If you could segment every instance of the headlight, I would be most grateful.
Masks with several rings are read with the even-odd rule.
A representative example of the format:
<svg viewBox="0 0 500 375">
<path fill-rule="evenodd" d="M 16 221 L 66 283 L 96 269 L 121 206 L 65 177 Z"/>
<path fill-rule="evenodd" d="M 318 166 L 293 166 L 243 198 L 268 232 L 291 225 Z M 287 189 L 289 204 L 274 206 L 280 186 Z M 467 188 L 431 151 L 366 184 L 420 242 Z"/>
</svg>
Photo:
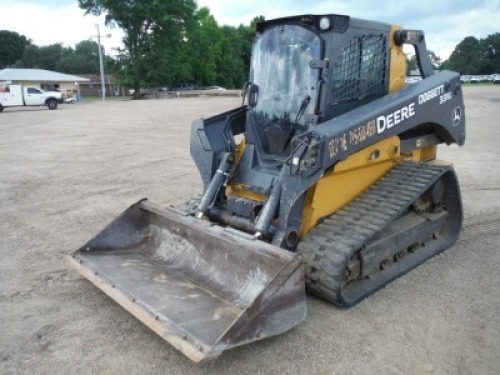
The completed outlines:
<svg viewBox="0 0 500 375">
<path fill-rule="evenodd" d="M 322 31 L 325 31 L 329 29 L 330 27 L 330 18 L 328 17 L 322 17 L 319 22 L 319 26 Z"/>
</svg>

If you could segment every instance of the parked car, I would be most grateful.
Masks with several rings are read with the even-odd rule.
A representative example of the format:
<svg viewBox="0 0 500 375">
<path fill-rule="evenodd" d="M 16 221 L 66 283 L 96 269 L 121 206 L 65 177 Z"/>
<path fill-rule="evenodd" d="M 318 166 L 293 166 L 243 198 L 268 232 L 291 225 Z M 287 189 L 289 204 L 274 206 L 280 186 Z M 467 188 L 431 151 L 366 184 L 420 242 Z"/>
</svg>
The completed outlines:
<svg viewBox="0 0 500 375">
<path fill-rule="evenodd" d="M 479 76 L 472 76 L 470 80 L 469 81 L 470 84 L 474 84 L 481 83 L 481 77 Z"/>
<path fill-rule="evenodd" d="M 176 85 L 169 90 L 174 91 L 182 91 L 195 90 L 196 88 L 197 87 L 193 84 L 189 83 L 181 83 Z"/>
<path fill-rule="evenodd" d="M 210 85 L 209 90 L 226 90 L 226 89 L 220 86 L 219 86 L 213 85 L 215 86 L 211 86 Z"/>
<path fill-rule="evenodd" d="M 421 79 L 421 77 L 406 77 L 405 82 L 408 84 L 413 84 L 418 83 Z"/>
<path fill-rule="evenodd" d="M 500 84 L 500 75 L 495 75 L 493 79 L 493 84 Z"/>
<path fill-rule="evenodd" d="M 471 76 L 469 75 L 462 75 L 460 78 L 461 83 L 469 83 L 471 78 Z"/>
</svg>

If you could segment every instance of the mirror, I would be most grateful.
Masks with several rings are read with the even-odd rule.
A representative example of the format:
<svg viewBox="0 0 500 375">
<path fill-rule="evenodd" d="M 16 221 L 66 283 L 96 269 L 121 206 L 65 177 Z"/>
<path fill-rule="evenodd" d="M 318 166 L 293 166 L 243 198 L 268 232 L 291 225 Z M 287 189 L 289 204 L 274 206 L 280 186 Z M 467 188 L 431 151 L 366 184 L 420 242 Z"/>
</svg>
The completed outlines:
<svg viewBox="0 0 500 375">
<path fill-rule="evenodd" d="M 248 106 L 251 108 L 255 108 L 256 104 L 257 106 L 259 91 L 259 86 L 253 83 L 249 85 L 248 92 Z"/>
</svg>

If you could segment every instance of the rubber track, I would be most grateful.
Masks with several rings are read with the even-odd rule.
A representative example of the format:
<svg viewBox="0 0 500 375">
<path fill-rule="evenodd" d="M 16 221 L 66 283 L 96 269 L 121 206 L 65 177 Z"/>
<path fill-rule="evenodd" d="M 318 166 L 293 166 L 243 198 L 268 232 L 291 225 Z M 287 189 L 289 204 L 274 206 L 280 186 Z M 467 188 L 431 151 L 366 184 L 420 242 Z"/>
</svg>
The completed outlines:
<svg viewBox="0 0 500 375">
<path fill-rule="evenodd" d="M 299 244 L 297 250 L 303 257 L 306 270 L 306 287 L 308 291 L 325 299 L 337 305 L 346 307 L 354 304 L 402 274 L 398 274 L 388 281 L 371 289 L 369 288 L 353 299 L 346 301 L 342 295 L 341 286 L 347 264 L 356 252 L 376 234 L 386 227 L 390 222 L 396 219 L 423 193 L 446 172 L 450 170 L 450 167 L 421 163 L 403 162 L 394 168 L 361 195 L 336 213 L 327 218 L 309 233 Z"/>
</svg>

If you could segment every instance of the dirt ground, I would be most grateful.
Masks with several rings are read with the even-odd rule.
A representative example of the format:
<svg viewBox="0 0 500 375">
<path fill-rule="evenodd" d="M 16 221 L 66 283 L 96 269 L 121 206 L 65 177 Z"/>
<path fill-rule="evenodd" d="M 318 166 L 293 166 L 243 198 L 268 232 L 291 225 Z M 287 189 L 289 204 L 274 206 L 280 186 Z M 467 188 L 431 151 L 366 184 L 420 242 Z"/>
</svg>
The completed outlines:
<svg viewBox="0 0 500 375">
<path fill-rule="evenodd" d="M 466 218 L 461 238 L 456 245 L 349 310 L 340 310 L 318 299 L 308 297 L 308 320 L 288 333 L 229 351 L 205 366 L 196 366 L 105 295 L 67 266 L 62 257 L 83 244 L 129 205 L 144 197 L 156 202 L 178 204 L 200 190 L 200 179 L 189 155 L 189 133 L 191 120 L 216 113 L 239 105 L 239 98 L 188 98 L 167 100 L 66 105 L 54 112 L 44 109 L 6 109 L 0 116 L 0 292 L 0 373 L 65 374 L 69 373 L 122 374 L 412 374 L 497 374 L 500 367 L 500 177 L 498 165 L 500 158 L 500 87 L 465 87 L 468 134 L 465 147 L 440 146 L 440 157 L 454 162 L 461 184 Z"/>
</svg>

